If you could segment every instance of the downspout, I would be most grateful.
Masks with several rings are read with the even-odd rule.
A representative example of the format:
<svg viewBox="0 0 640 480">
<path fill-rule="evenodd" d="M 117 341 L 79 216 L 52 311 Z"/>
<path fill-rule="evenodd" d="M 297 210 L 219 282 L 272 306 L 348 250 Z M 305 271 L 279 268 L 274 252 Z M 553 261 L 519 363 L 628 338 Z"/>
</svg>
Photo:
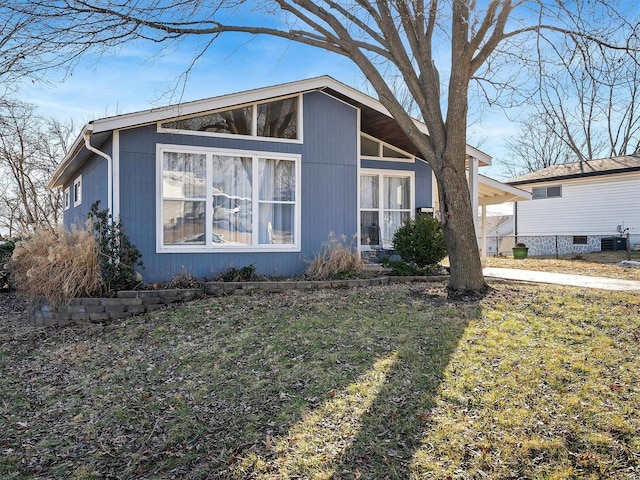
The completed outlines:
<svg viewBox="0 0 640 480">
<path fill-rule="evenodd" d="M 113 180 L 112 176 L 113 170 L 113 162 L 111 156 L 99 150 L 91 145 L 90 140 L 91 140 L 92 126 L 88 125 L 84 133 L 85 146 L 89 151 L 94 153 L 103 158 L 107 160 L 107 207 L 109 210 L 109 212 L 113 212 L 113 197 L 112 193 L 113 187 Z"/>
</svg>

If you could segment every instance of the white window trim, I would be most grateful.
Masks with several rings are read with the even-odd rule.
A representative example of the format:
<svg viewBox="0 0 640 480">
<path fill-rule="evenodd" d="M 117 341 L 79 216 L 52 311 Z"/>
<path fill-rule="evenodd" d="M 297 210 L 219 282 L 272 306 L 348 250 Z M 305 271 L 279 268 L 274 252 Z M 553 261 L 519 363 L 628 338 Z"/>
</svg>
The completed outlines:
<svg viewBox="0 0 640 480">
<path fill-rule="evenodd" d="M 391 162 L 410 163 L 415 163 L 415 156 L 410 153 L 403 150 L 402 149 L 363 132 L 360 132 L 360 135 L 378 143 L 379 147 L 377 156 L 370 156 L 360 155 L 360 159 L 383 161 Z M 384 146 L 396 151 L 409 157 L 409 158 L 386 157 L 382 156 Z M 358 142 L 358 151 L 360 154 L 360 142 Z"/>
<path fill-rule="evenodd" d="M 279 97 L 248 103 L 231 106 L 187 115 L 164 119 L 157 122 L 157 133 L 170 133 L 174 134 L 238 139 L 239 138 L 271 142 L 280 142 L 298 144 L 303 144 L 303 105 L 302 94 L 298 94 Z M 252 122 L 250 135 L 233 134 L 213 132 L 203 132 L 191 130 L 175 129 L 162 127 L 162 124 L 167 122 L 192 118 L 214 113 L 227 111 L 233 109 L 239 109 L 251 106 L 252 110 Z M 297 122 L 298 138 L 293 139 L 257 136 L 257 106 L 261 104 L 297 97 L 298 105 L 298 115 Z"/>
<path fill-rule="evenodd" d="M 549 199 L 562 198 L 563 194 L 562 190 L 562 184 L 553 184 L 555 185 L 538 186 L 532 187 L 531 191 L 532 195 L 532 200 L 538 200 Z M 559 188 L 560 190 L 560 194 L 556 196 L 548 196 L 548 189 L 551 188 Z M 542 190 L 540 189 L 544 189 L 545 193 L 545 197 L 534 197 L 533 194 L 534 190 Z"/>
<path fill-rule="evenodd" d="M 76 207 L 82 204 L 82 175 L 80 175 L 74 180 L 73 185 L 73 203 L 74 207 Z"/>
<path fill-rule="evenodd" d="M 370 175 L 377 175 L 380 177 L 410 177 L 410 206 L 409 210 L 410 218 L 415 218 L 415 172 L 411 171 L 399 170 L 375 169 L 361 168 L 358 177 L 358 185 L 360 185 L 360 177 Z M 384 211 L 383 204 L 384 193 L 383 188 L 379 188 L 379 203 L 378 211 Z M 364 208 L 360 205 L 360 201 L 358 201 L 358 225 L 360 225 L 361 214 L 362 210 L 372 210 Z M 360 245 L 360 249 L 363 251 L 368 251 L 373 250 L 369 245 Z M 385 249 L 392 249 L 392 244 L 383 244 L 381 247 Z M 381 182 L 379 186 L 383 186 Z"/>
<path fill-rule="evenodd" d="M 63 191 L 63 203 L 64 209 L 65 211 L 70 209 L 70 195 L 71 195 L 70 191 L 71 191 L 70 187 L 66 187 Z"/>
<path fill-rule="evenodd" d="M 301 189 L 301 155 L 295 154 L 273 152 L 186 146 L 166 144 L 156 144 L 156 253 L 240 253 L 263 252 L 301 252 L 301 212 L 302 208 Z M 253 178 L 258 178 L 257 171 L 260 158 L 289 160 L 295 162 L 296 187 L 295 194 L 296 201 L 292 203 L 296 206 L 294 224 L 294 243 L 282 245 L 266 244 L 258 245 L 258 230 L 253 228 L 253 245 L 247 246 L 218 244 L 212 242 L 211 229 L 207 226 L 212 224 L 213 213 L 209 205 L 209 200 L 213 195 L 213 185 L 207 181 L 207 191 L 204 199 L 198 199 L 206 201 L 205 217 L 206 245 L 163 245 L 163 226 L 162 163 L 164 151 L 200 154 L 207 154 L 207 180 L 211 175 L 209 168 L 209 158 L 215 155 L 246 157 L 252 157 Z M 254 187 L 254 195 L 252 201 L 252 211 L 257 219 L 259 209 L 258 188 Z"/>
</svg>

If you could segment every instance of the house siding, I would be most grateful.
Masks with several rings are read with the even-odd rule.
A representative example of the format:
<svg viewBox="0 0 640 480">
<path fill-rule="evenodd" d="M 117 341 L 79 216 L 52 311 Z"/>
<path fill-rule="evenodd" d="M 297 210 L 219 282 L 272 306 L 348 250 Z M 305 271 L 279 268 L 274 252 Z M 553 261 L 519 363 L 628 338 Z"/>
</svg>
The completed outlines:
<svg viewBox="0 0 640 480">
<path fill-rule="evenodd" d="M 628 229 L 632 237 L 631 244 L 640 240 L 640 173 L 633 174 L 602 176 L 580 179 L 535 183 L 535 187 L 562 185 L 562 196 L 558 198 L 539 199 L 517 203 L 517 236 L 520 241 L 529 236 L 529 243 L 541 244 L 539 248 L 530 254 L 554 253 L 545 251 L 557 244 L 564 245 L 568 241 L 560 237 L 589 236 L 590 245 L 586 247 L 573 246 L 567 247 L 571 249 L 582 248 L 590 251 L 599 250 L 599 237 L 615 235 L 618 224 Z M 531 192 L 532 185 L 524 185 L 520 187 Z M 558 241 L 546 241 L 551 237 L 558 237 Z"/>
<path fill-rule="evenodd" d="M 302 126 L 302 143 L 241 137 L 206 136 L 159 132 L 155 124 L 118 130 L 118 155 L 112 155 L 113 135 L 97 148 L 114 157 L 120 175 L 114 181 L 122 224 L 131 241 L 140 250 L 145 267 L 142 273 L 146 282 L 163 282 L 182 272 L 209 279 L 232 267 L 238 268 L 253 264 L 260 275 L 288 276 L 301 274 L 314 254 L 319 251 L 330 234 L 345 236 L 352 245 L 357 245 L 359 218 L 358 206 L 359 170 L 365 168 L 411 171 L 415 173 L 415 207 L 432 206 L 432 173 L 430 167 L 423 161 L 359 160 L 359 133 L 358 109 L 321 92 L 310 92 L 303 95 Z M 265 252 L 248 251 L 186 252 L 158 252 L 157 148 L 158 144 L 299 155 L 301 159 L 299 208 L 301 215 L 299 251 Z M 84 223 L 92 203 L 100 199 L 101 208 L 108 208 L 108 165 L 104 158 L 93 154 L 64 186 L 73 188 L 73 180 L 82 174 L 82 204 L 74 208 L 72 198 L 71 207 L 63 214 L 66 227 Z"/>
<path fill-rule="evenodd" d="M 349 236 L 357 233 L 357 144 L 358 134 L 357 109 L 315 91 L 304 95 L 303 119 L 304 143 L 286 143 L 250 139 L 158 133 L 155 125 L 120 131 L 120 190 L 121 220 L 131 240 L 141 252 L 145 268 L 143 275 L 146 281 L 164 281 L 179 273 L 186 271 L 199 277 L 211 278 L 231 267 L 241 267 L 254 264 L 258 273 L 266 275 L 291 275 L 303 273 L 307 260 L 319 249 L 330 233 Z M 156 145 L 158 144 L 167 144 L 300 154 L 302 159 L 301 188 L 301 252 L 230 253 L 225 252 L 187 253 L 156 253 Z"/>
<path fill-rule="evenodd" d="M 76 226 L 83 226 L 86 222 L 91 205 L 99 199 L 101 208 L 107 208 L 108 196 L 107 192 L 108 186 L 108 168 L 107 161 L 103 158 L 97 155 L 93 155 L 84 165 L 73 174 L 63 188 L 70 188 L 71 193 L 70 208 L 64 211 L 63 218 L 64 225 L 68 230 Z M 74 207 L 73 188 L 74 180 L 80 175 L 82 175 L 82 203 Z M 110 155 L 111 153 L 111 142 L 110 139 L 97 148 Z"/>
</svg>

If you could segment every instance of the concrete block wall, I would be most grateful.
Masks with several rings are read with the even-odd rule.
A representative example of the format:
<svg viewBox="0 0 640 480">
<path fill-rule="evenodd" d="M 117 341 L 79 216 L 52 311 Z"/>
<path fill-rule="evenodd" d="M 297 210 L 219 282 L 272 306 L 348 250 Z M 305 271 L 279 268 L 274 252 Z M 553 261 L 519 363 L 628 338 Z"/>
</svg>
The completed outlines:
<svg viewBox="0 0 640 480">
<path fill-rule="evenodd" d="M 55 308 L 51 306 L 45 301 L 37 301 L 32 303 L 28 312 L 28 316 L 32 324 L 37 326 L 52 325 L 66 326 L 73 324 L 98 323 L 116 319 L 128 318 L 134 315 L 156 310 L 170 304 L 193 300 L 204 295 L 204 288 L 195 288 L 191 289 L 177 289 L 130 291 L 119 291 L 116 297 L 110 298 L 103 298 L 93 297 L 73 299 L 68 305 Z"/>
<path fill-rule="evenodd" d="M 396 277 L 379 277 L 359 279 L 316 281 L 267 281 L 245 282 L 206 282 L 203 288 L 124 291 L 118 292 L 116 297 L 108 298 L 91 297 L 74 299 L 66 306 L 54 308 L 44 301 L 32 302 L 28 314 L 31 323 L 36 326 L 45 326 L 52 325 L 65 326 L 74 324 L 101 323 L 112 320 L 125 318 L 159 309 L 171 304 L 194 300 L 206 296 L 244 295 L 259 291 L 266 292 L 275 292 L 296 289 L 320 289 L 360 287 L 384 285 L 391 283 L 440 281 L 449 277 L 444 276 Z"/>
</svg>

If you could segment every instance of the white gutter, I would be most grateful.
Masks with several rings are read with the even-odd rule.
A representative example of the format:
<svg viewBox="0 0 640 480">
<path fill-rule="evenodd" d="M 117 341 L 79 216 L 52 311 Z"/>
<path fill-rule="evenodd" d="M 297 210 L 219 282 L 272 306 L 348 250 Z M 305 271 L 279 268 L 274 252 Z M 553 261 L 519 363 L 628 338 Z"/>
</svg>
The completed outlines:
<svg viewBox="0 0 640 480">
<path fill-rule="evenodd" d="M 98 155 L 103 158 L 107 160 L 107 207 L 113 216 L 113 200 L 112 196 L 113 184 L 113 180 L 112 176 L 113 170 L 113 162 L 111 156 L 101 151 L 94 147 L 90 144 L 91 136 L 93 130 L 89 124 L 89 128 L 84 131 L 84 137 L 85 145 L 86 149 Z"/>
</svg>

